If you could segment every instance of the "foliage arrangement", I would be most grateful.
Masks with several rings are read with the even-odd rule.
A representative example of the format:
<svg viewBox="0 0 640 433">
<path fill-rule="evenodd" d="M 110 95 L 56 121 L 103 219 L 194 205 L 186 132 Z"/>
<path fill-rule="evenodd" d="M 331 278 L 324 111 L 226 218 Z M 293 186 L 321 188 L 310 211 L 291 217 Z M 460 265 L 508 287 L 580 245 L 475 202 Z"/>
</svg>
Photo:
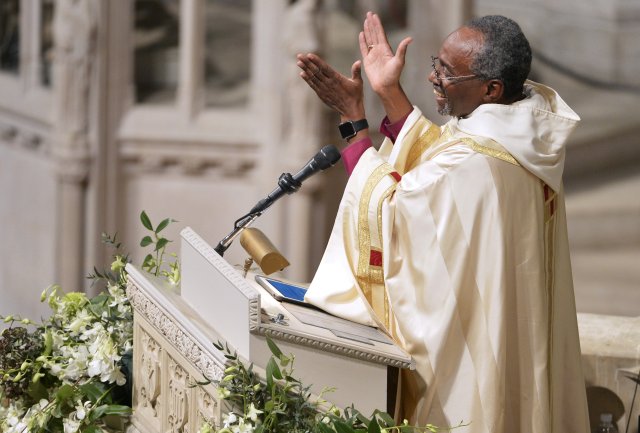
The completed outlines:
<svg viewBox="0 0 640 433">
<path fill-rule="evenodd" d="M 309 387 L 293 376 L 294 355 L 286 356 L 268 336 L 267 343 L 272 354 L 267 364 L 264 379 L 254 371 L 253 363 L 247 367 L 229 347 L 220 343 L 214 344 L 216 348 L 224 353 L 228 361 L 224 378 L 217 383 L 219 397 L 227 403 L 227 412 L 219 426 L 205 422 L 201 428 L 199 433 L 283 433 L 298 432 L 321 433 L 385 433 L 436 432 L 451 429 L 442 429 L 430 424 L 421 427 L 409 425 L 407 421 L 400 425 L 396 424 L 391 416 L 384 412 L 377 410 L 368 418 L 352 406 L 342 411 L 327 402 L 322 396 L 332 389 L 326 389 L 318 396 L 313 398 Z M 205 381 L 199 384 L 206 384 L 211 382 Z"/>
<path fill-rule="evenodd" d="M 13 316 L 0 317 L 9 327 L 0 333 L 0 431 L 10 433 L 76 433 L 95 433 L 122 429 L 131 409 L 131 389 L 127 379 L 131 362 L 133 320 L 131 307 L 126 296 L 126 276 L 125 267 L 129 260 L 129 256 L 120 252 L 120 244 L 115 238 L 103 234 L 103 242 L 116 249 L 110 269 L 100 271 L 96 267 L 90 278 L 105 285 L 105 291 L 90 299 L 83 293 L 73 292 L 64 294 L 59 286 L 53 286 L 42 292 L 41 301 L 48 302 L 52 315 L 41 323 Z M 158 234 L 174 220 L 165 219 L 154 228 L 146 213 L 142 212 L 141 221 L 152 233 L 141 240 L 141 245 L 153 247 L 154 255 L 148 255 L 144 263 L 147 270 L 175 282 L 180 281 L 179 266 L 176 259 L 166 270 L 162 261 L 168 241 Z"/>
</svg>

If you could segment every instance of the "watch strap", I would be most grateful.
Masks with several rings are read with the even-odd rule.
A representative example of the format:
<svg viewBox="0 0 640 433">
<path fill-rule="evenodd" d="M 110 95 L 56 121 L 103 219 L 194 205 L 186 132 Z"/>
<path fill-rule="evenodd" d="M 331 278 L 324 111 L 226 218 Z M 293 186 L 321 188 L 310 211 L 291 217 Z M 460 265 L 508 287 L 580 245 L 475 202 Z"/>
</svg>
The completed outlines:
<svg viewBox="0 0 640 433">
<path fill-rule="evenodd" d="M 369 127 L 367 120 L 366 119 L 362 119 L 354 121 L 348 121 L 344 122 L 339 125 L 339 130 L 343 139 L 348 140 L 356 135 L 360 131 Z"/>
</svg>

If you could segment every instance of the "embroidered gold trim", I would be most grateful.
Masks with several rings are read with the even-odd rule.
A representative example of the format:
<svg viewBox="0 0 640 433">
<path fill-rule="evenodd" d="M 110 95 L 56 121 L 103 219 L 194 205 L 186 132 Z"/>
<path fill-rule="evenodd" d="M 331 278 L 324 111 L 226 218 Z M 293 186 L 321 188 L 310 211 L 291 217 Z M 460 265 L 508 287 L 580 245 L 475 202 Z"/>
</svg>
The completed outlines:
<svg viewBox="0 0 640 433">
<path fill-rule="evenodd" d="M 360 200 L 358 214 L 358 226 L 359 252 L 357 272 L 356 276 L 365 297 L 373 308 L 371 289 L 370 269 L 369 262 L 370 258 L 371 236 L 368 220 L 368 212 L 370 200 L 374 190 L 378 184 L 383 178 L 394 170 L 389 164 L 383 163 L 373 171 L 365 183 Z"/>
<path fill-rule="evenodd" d="M 521 166 L 520 165 L 517 160 L 509 153 L 505 151 L 482 145 L 472 139 L 467 137 L 460 138 L 460 140 L 467 144 L 473 151 L 480 153 L 499 159 L 517 166 Z"/>
<path fill-rule="evenodd" d="M 424 132 L 412 146 L 407 156 L 404 169 L 404 174 L 417 166 L 424 151 L 433 145 L 437 141 L 440 136 L 440 129 L 436 125 L 432 124 L 425 133 Z"/>
<path fill-rule="evenodd" d="M 397 186 L 397 183 L 394 183 L 383 193 L 378 203 L 377 210 L 377 217 L 378 231 L 380 238 L 380 243 L 382 246 L 382 207 L 384 202 L 395 190 Z M 387 329 L 391 329 L 391 323 L 388 292 L 384 281 L 383 275 L 381 275 L 381 280 L 380 284 L 382 284 L 381 288 L 384 292 L 384 322 Z M 384 261 L 383 264 L 384 267 Z"/>
</svg>

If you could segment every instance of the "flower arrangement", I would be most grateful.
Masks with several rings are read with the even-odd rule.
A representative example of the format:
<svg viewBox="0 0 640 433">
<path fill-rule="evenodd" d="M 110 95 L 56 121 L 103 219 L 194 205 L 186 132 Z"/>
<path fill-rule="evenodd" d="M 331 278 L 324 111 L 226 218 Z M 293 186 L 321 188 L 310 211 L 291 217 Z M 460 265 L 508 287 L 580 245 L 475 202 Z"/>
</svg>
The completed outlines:
<svg viewBox="0 0 640 433">
<path fill-rule="evenodd" d="M 105 285 L 104 292 L 90 299 L 83 293 L 73 292 L 64 294 L 59 286 L 53 286 L 42 292 L 41 301 L 49 304 L 52 315 L 40 324 L 29 319 L 11 316 L 0 316 L 10 326 L 0 334 L 0 431 L 10 433 L 30 432 L 95 433 L 124 429 L 125 422 L 131 411 L 131 387 L 127 377 L 131 365 L 133 320 L 131 307 L 126 295 L 126 266 L 130 257 L 120 252 L 121 244 L 114 238 L 103 234 L 103 242 L 116 249 L 110 269 L 101 271 L 96 268 L 90 278 Z M 153 248 L 153 252 L 144 259 L 143 270 L 165 277 L 176 285 L 180 278 L 178 259 L 165 266 L 164 259 L 166 246 L 170 242 L 159 233 L 175 220 L 166 219 L 154 227 L 144 210 L 140 217 L 143 224 L 152 234 L 142 239 L 141 246 Z"/>
<path fill-rule="evenodd" d="M 109 415 L 129 415 L 131 405 L 117 399 L 118 389 L 126 384 L 125 360 L 132 348 L 132 314 L 124 290 L 124 275 L 122 269 L 117 269 L 117 280 L 108 285 L 107 292 L 90 299 L 83 293 L 59 294 L 60 288 L 55 285 L 42 293 L 42 301 L 47 302 L 53 314 L 41 324 L 7 315 L 3 320 L 11 326 L 3 332 L 0 341 L 0 392 L 9 404 L 0 405 L 0 428 L 6 432 L 100 432 L 107 422 L 105 418 Z M 31 331 L 26 326 L 34 326 Z"/>
</svg>

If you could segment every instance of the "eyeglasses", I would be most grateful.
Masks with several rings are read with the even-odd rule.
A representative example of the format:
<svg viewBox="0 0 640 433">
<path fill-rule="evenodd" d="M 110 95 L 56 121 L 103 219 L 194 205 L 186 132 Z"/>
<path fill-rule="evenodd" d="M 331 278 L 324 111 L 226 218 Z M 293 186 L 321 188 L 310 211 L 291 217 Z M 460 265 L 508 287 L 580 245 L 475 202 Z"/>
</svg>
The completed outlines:
<svg viewBox="0 0 640 433">
<path fill-rule="evenodd" d="M 481 77 L 474 74 L 469 75 L 455 76 L 448 76 L 443 73 L 443 66 L 440 61 L 438 57 L 431 56 L 432 66 L 435 76 L 438 81 L 447 81 L 452 84 L 454 84 L 472 79 L 476 79 Z"/>
</svg>

